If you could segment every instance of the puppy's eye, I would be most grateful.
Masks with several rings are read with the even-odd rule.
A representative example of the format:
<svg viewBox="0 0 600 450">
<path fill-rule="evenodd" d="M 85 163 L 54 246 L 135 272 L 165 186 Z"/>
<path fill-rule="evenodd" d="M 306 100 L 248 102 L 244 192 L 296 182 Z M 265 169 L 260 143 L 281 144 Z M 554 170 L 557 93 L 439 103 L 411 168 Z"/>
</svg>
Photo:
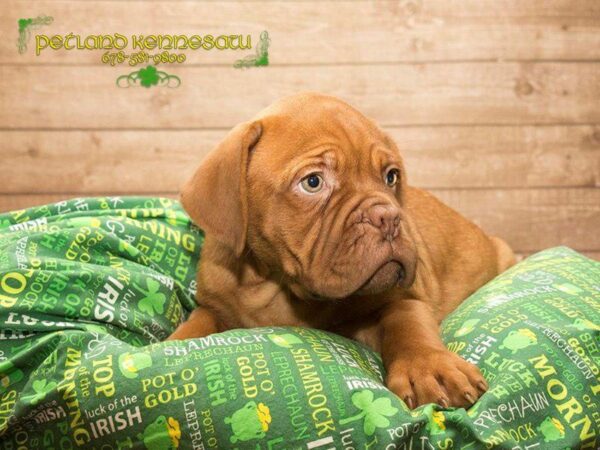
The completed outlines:
<svg viewBox="0 0 600 450">
<path fill-rule="evenodd" d="M 386 184 L 390 187 L 394 187 L 397 183 L 399 178 L 399 170 L 397 169 L 391 169 L 386 173 L 385 180 Z"/>
<path fill-rule="evenodd" d="M 305 177 L 299 182 L 303 190 L 308 193 L 314 193 L 318 192 L 323 188 L 324 184 L 323 178 L 320 174 L 316 173 L 311 173 Z"/>
</svg>

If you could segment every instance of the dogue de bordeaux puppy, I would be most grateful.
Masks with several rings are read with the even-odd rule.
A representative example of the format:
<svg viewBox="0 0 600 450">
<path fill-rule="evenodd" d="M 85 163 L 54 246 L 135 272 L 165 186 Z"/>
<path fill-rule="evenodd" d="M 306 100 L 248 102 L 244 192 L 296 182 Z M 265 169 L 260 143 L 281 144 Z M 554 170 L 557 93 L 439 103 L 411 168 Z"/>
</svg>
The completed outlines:
<svg viewBox="0 0 600 450">
<path fill-rule="evenodd" d="M 279 100 L 247 122 L 237 125 L 201 163 L 195 174 L 182 190 L 181 202 L 192 219 L 206 233 L 198 275 L 197 308 L 169 339 L 199 337 L 233 328 L 268 326 L 298 326 L 325 329 L 360 341 L 381 353 L 387 372 L 386 385 L 410 407 L 432 402 L 444 406 L 470 406 L 488 387 L 478 368 L 446 349 L 439 336 L 439 322 L 470 294 L 514 263 L 513 252 L 504 241 L 490 236 L 429 193 L 407 185 L 407 176 L 398 147 L 385 132 L 355 109 L 339 99 L 316 93 L 303 93 Z"/>
</svg>

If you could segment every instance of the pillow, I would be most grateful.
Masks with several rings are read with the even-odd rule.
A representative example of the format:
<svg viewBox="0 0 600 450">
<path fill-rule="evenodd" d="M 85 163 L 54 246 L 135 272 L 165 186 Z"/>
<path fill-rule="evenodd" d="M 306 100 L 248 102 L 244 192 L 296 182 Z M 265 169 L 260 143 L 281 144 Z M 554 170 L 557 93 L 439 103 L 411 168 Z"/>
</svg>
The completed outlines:
<svg viewBox="0 0 600 450">
<path fill-rule="evenodd" d="M 357 449 L 598 448 L 599 411 L 598 400 L 600 265 L 565 247 L 547 250 L 531 257 L 489 283 L 463 303 L 443 324 L 443 337 L 449 348 L 479 366 L 490 383 L 490 390 L 469 410 L 427 405 L 411 411 L 383 385 L 384 370 L 379 355 L 353 341 L 319 330 L 274 327 L 232 331 L 180 342 L 162 342 L 195 306 L 195 272 L 204 237 L 176 202 L 165 198 L 110 197 L 77 199 L 0 215 L 0 441 L 2 448 L 195 449 Z"/>
</svg>

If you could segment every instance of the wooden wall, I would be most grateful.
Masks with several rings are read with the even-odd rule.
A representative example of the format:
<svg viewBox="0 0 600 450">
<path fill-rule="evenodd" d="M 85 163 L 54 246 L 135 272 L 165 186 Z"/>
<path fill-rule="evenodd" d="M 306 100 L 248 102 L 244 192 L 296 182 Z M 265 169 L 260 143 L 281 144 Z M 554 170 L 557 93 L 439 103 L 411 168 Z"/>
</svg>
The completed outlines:
<svg viewBox="0 0 600 450">
<path fill-rule="evenodd" d="M 504 238 L 519 252 L 525 254 L 562 243 L 600 259 L 600 0 L 518 0 L 270 1 L 59 1 L 1 0 L 0 11 L 0 212 L 75 196 L 138 194 L 173 196 L 205 153 L 235 124 L 246 119 L 278 97 L 302 90 L 317 90 L 342 97 L 379 122 L 395 137 L 406 158 L 411 183 L 427 188 L 487 230 Z M 180 88 L 116 88 L 116 76 L 132 71 L 127 65 L 112 67 L 100 64 L 102 51 L 45 51 L 37 58 L 31 47 L 25 56 L 16 52 L 16 19 L 39 14 L 54 16 L 54 24 L 33 33 L 82 34 L 252 34 L 255 43 L 261 30 L 269 31 L 271 66 L 241 70 L 232 68 L 233 61 L 246 53 L 231 51 L 188 51 L 186 63 L 164 68 L 182 78 Z"/>
</svg>

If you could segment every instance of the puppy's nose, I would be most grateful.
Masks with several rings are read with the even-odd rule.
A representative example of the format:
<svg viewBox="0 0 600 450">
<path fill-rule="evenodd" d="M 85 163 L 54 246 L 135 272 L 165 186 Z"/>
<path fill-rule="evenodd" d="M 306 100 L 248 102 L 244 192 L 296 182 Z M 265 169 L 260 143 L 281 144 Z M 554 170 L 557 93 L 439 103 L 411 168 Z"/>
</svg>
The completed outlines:
<svg viewBox="0 0 600 450">
<path fill-rule="evenodd" d="M 390 241 L 396 236 L 400 219 L 399 209 L 391 205 L 375 205 L 368 210 L 368 217 L 372 225 L 379 228 L 384 238 Z"/>
</svg>

